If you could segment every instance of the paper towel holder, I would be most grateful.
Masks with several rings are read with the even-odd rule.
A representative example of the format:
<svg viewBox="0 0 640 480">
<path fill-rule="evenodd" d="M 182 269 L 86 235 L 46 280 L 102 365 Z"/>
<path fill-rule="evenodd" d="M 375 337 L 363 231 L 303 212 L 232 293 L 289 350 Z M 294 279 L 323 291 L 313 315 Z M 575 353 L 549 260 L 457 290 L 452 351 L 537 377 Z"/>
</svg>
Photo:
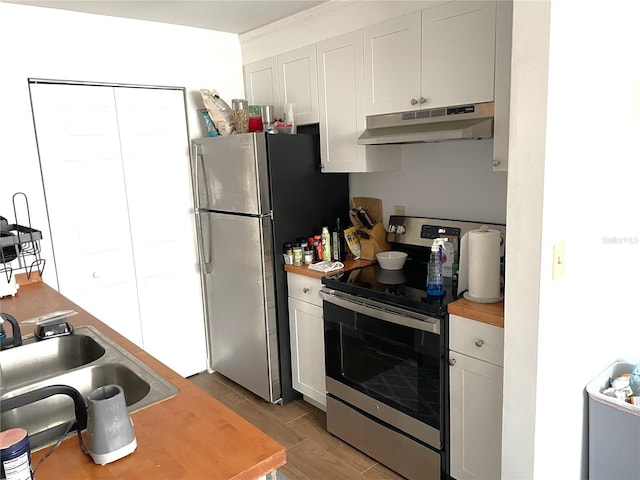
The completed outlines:
<svg viewBox="0 0 640 480">
<path fill-rule="evenodd" d="M 457 294 L 470 301 L 487 304 L 500 302 L 504 298 L 501 291 L 501 265 L 500 250 L 503 244 L 504 240 L 501 230 L 492 230 L 486 225 L 482 225 L 476 230 L 471 230 L 465 233 L 460 239 L 459 258 L 458 285 Z M 469 235 L 471 232 L 482 233 L 487 233 L 491 231 L 496 231 L 500 237 L 500 242 L 498 246 L 497 270 L 498 296 L 479 297 L 472 295 L 469 291 Z"/>
</svg>

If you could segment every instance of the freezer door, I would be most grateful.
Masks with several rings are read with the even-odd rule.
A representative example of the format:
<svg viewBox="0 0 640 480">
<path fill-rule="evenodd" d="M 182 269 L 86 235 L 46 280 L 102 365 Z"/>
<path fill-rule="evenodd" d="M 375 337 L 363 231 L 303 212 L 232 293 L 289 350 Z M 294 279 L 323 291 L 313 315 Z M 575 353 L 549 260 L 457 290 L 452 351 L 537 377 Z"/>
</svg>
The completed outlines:
<svg viewBox="0 0 640 480">
<path fill-rule="evenodd" d="M 192 145 L 192 171 L 194 175 L 194 184 L 197 209 L 201 209 L 253 215 L 261 215 L 269 213 L 271 209 L 268 186 L 269 185 L 265 133 L 249 133 L 195 140 Z"/>
<path fill-rule="evenodd" d="M 203 273 L 207 310 L 207 317 L 210 348 L 210 369 L 219 372 L 264 399 L 273 403 L 280 399 L 281 391 L 279 373 L 274 277 L 273 250 L 270 218 L 216 213 L 199 213 L 200 218 L 208 225 L 208 238 L 202 239 L 210 245 L 208 249 L 210 268 Z"/>
</svg>

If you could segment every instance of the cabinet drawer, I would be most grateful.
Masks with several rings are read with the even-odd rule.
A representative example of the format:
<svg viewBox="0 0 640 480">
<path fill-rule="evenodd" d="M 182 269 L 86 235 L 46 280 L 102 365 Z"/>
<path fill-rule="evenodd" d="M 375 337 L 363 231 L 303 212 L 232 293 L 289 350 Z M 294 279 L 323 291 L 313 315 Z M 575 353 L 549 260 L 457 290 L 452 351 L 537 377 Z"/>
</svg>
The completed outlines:
<svg viewBox="0 0 640 480">
<path fill-rule="evenodd" d="M 287 273 L 288 289 L 288 296 L 290 297 L 322 307 L 322 301 L 318 294 L 321 287 L 321 280 L 303 275 Z"/>
<path fill-rule="evenodd" d="M 450 350 L 465 354 L 472 357 L 492 363 L 499 366 L 503 366 L 504 346 L 504 330 L 499 327 L 451 314 L 449 317 L 450 335 Z"/>
</svg>

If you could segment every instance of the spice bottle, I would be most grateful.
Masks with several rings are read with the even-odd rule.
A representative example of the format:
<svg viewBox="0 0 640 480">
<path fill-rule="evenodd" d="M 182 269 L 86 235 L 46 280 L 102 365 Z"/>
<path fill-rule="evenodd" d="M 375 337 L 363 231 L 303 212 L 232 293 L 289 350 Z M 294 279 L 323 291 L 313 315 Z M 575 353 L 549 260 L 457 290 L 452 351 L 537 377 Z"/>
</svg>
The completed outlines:
<svg viewBox="0 0 640 480">
<path fill-rule="evenodd" d="M 293 265 L 296 266 L 301 266 L 302 264 L 302 249 L 300 245 L 296 243 L 293 247 Z"/>
</svg>

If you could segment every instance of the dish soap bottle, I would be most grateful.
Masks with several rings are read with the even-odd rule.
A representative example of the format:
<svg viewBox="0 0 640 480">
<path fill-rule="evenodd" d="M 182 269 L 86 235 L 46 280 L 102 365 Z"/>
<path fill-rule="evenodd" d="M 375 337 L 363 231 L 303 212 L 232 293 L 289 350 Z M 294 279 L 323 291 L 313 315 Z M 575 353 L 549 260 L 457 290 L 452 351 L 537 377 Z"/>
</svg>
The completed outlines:
<svg viewBox="0 0 640 480">
<path fill-rule="evenodd" d="M 443 282 L 443 271 L 442 252 L 444 248 L 444 242 L 449 240 L 445 238 L 437 238 L 433 240 L 428 267 L 427 288 L 427 296 L 441 297 L 444 293 Z"/>
</svg>

